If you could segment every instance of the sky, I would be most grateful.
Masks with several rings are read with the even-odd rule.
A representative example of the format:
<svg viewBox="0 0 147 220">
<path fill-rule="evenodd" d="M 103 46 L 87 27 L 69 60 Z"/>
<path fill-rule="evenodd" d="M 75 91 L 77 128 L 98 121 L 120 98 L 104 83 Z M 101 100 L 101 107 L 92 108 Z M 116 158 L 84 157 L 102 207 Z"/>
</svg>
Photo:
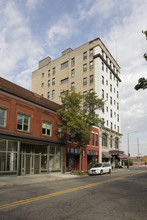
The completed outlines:
<svg viewBox="0 0 147 220">
<path fill-rule="evenodd" d="M 0 76 L 25 88 L 31 90 L 31 84 L 32 72 L 38 68 L 38 61 L 50 55 L 53 60 L 61 56 L 61 52 L 70 47 L 74 49 L 98 37 L 103 41 L 105 45 L 119 64 L 121 68 L 121 85 L 120 89 L 121 107 L 121 119 L 122 145 L 122 150 L 128 154 L 128 143 L 127 138 L 129 134 L 129 151 L 132 157 L 138 155 L 138 145 L 140 155 L 147 155 L 147 89 L 136 91 L 134 87 L 140 77 L 147 77 L 147 63 L 142 55 L 147 51 L 147 42 L 145 36 L 141 31 L 147 29 L 147 0 L 57 0 L 0 0 Z M 137 146 L 137 137 L 139 141 Z"/>
</svg>

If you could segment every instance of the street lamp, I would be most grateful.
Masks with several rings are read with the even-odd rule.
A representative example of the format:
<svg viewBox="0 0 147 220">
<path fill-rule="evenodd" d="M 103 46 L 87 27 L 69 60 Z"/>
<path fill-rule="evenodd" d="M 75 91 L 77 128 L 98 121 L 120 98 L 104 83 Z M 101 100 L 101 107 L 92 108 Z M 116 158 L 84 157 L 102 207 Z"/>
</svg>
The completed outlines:
<svg viewBox="0 0 147 220">
<path fill-rule="evenodd" d="M 129 134 L 136 133 L 139 131 L 132 131 L 134 132 L 129 132 L 128 135 L 128 163 L 127 168 L 129 168 L 129 159 L 130 155 L 129 150 Z"/>
<path fill-rule="evenodd" d="M 140 165 L 140 161 L 139 154 L 140 156 L 139 149 L 139 138 L 137 136 L 137 144 L 138 156 L 138 165 Z"/>
</svg>

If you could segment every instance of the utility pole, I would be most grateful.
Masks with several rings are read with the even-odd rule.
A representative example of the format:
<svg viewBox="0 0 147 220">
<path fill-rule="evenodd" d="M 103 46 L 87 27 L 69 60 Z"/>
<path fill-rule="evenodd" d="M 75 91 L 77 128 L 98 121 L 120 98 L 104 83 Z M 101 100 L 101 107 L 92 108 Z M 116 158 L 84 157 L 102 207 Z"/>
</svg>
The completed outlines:
<svg viewBox="0 0 147 220">
<path fill-rule="evenodd" d="M 138 156 L 138 164 L 140 167 L 140 163 L 139 152 L 139 138 L 137 136 L 137 144 Z"/>
</svg>

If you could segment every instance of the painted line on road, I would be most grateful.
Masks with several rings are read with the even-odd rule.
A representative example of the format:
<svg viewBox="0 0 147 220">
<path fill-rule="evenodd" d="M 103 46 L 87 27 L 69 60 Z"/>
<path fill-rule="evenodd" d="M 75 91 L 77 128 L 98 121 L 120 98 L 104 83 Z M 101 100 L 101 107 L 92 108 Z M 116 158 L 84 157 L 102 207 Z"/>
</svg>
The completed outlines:
<svg viewBox="0 0 147 220">
<path fill-rule="evenodd" d="M 126 178 L 127 177 L 134 176 L 139 174 L 146 173 L 147 171 L 141 171 L 143 172 L 138 172 L 133 174 L 129 174 L 124 176 L 118 177 L 111 179 L 98 182 L 89 184 L 87 185 L 85 185 L 78 187 L 70 189 L 68 189 L 61 191 L 53 193 L 52 193 L 45 195 L 33 198 L 17 201 L 15 202 L 2 205 L 0 205 L 0 210 L 1 210 L 11 207 L 20 205 L 33 202 L 36 201 L 48 198 L 57 196 L 65 194 L 70 192 L 74 192 L 75 191 L 84 189 L 89 188 L 94 186 L 104 184 L 102 183 L 107 183 L 115 181 Z"/>
</svg>

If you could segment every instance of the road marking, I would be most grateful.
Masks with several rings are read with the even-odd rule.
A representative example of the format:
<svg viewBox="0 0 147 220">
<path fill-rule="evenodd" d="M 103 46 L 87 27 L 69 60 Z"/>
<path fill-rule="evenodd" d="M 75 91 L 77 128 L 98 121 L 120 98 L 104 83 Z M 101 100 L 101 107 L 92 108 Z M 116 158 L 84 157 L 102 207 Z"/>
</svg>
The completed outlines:
<svg viewBox="0 0 147 220">
<path fill-rule="evenodd" d="M 24 204 L 29 203 L 40 200 L 48 198 L 57 196 L 65 194 L 71 192 L 88 188 L 98 185 L 105 183 L 107 183 L 115 181 L 126 178 L 127 177 L 133 176 L 139 174 L 147 172 L 147 171 L 141 171 L 143 172 L 138 172 L 133 174 L 129 174 L 124 176 L 118 177 L 111 179 L 98 182 L 89 184 L 87 185 L 85 185 L 78 187 L 70 189 L 68 189 L 61 191 L 53 193 L 52 193 L 45 195 L 33 198 L 17 201 L 15 202 L 2 205 L 0 205 L 0 210 L 1 210 L 11 207 Z"/>
</svg>

